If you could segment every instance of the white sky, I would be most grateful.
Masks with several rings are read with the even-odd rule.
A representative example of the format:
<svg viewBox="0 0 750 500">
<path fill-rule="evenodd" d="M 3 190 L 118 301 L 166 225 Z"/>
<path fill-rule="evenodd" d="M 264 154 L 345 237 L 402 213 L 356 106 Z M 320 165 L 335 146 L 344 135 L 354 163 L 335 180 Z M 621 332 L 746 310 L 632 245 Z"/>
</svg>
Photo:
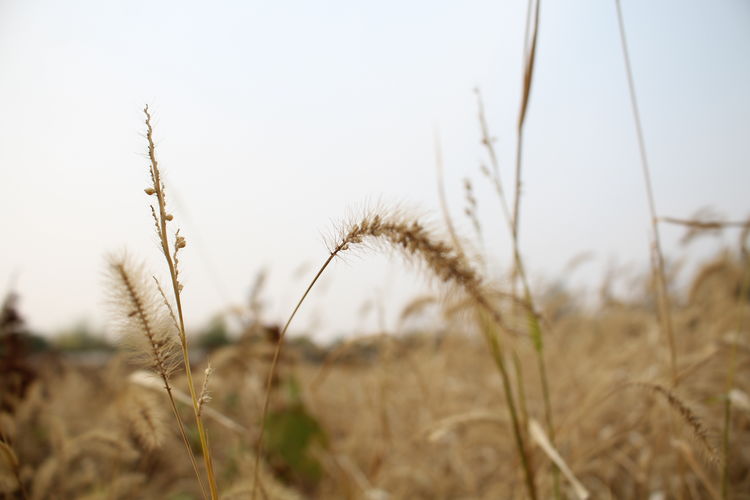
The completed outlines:
<svg viewBox="0 0 750 500">
<path fill-rule="evenodd" d="M 449 202 L 464 235 L 472 231 L 462 214 L 464 176 L 473 179 L 488 245 L 500 266 L 508 263 L 508 240 L 496 200 L 477 169 L 485 157 L 480 145 L 473 87 L 481 86 L 507 183 L 511 182 L 526 1 L 226 2 L 0 0 L 0 286 L 14 280 L 31 327 L 53 332 L 83 318 L 102 324 L 104 255 L 124 247 L 162 272 L 144 190 L 148 179 L 141 109 L 146 102 L 155 110 L 158 151 L 176 219 L 189 242 L 183 257 L 187 325 L 197 327 L 228 304 L 243 302 L 257 270 L 269 267 L 269 320 L 281 320 L 290 311 L 314 269 L 327 256 L 322 236 L 350 210 L 379 200 L 416 206 L 438 219 L 433 134 L 437 126 L 442 137 Z M 535 275 L 557 278 L 570 258 L 584 250 L 595 252 L 597 274 L 611 259 L 645 265 L 648 253 L 648 220 L 613 1 L 543 1 L 537 67 L 526 132 L 521 231 L 523 250 Z M 750 210 L 750 2 L 622 0 L 659 213 L 684 217 L 709 204 L 733 219 L 745 218 Z M 398 263 L 363 253 L 338 265 L 304 308 L 296 329 L 314 328 L 316 336 L 376 325 L 356 318 L 360 303 L 381 295 L 388 318 L 393 316 L 421 278 Z M 665 228 L 666 248 L 676 256 L 679 230 Z M 303 263 L 311 264 L 301 279 L 292 276 Z"/>
</svg>

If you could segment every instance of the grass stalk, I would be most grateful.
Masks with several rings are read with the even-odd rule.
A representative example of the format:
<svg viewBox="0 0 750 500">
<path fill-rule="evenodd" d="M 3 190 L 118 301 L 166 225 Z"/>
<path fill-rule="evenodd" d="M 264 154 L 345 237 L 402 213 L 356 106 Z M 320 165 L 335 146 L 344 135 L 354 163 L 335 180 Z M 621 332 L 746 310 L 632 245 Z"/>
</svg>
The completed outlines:
<svg viewBox="0 0 750 500">
<path fill-rule="evenodd" d="M 152 205 L 152 211 L 161 245 L 169 270 L 177 313 L 178 327 L 182 357 L 199 437 L 206 470 L 211 499 L 215 500 L 219 497 L 207 435 L 200 412 L 200 404 L 190 366 L 188 341 L 186 336 L 181 296 L 182 285 L 179 281 L 178 274 L 178 251 L 185 246 L 185 239 L 179 235 L 179 229 L 175 236 L 175 246 L 174 253 L 171 252 L 166 225 L 168 221 L 172 221 L 172 214 L 167 214 L 164 185 L 160 177 L 153 138 L 152 118 L 147 105 L 144 109 L 146 121 L 148 148 L 148 154 L 150 162 L 150 171 L 153 184 L 152 188 L 147 189 L 147 194 L 156 195 L 158 207 L 158 215 Z"/>
<path fill-rule="evenodd" d="M 665 264 L 663 255 L 650 171 L 644 137 L 627 42 L 620 0 L 614 0 L 616 8 L 621 45 L 628 84 L 629 93 L 639 149 L 642 172 L 644 180 L 651 222 L 653 250 L 654 254 L 658 304 L 660 323 L 668 345 L 670 361 L 670 368 L 673 385 L 678 384 L 676 347 L 671 312 L 671 307 L 667 289 L 666 279 Z"/>
<path fill-rule="evenodd" d="M 207 499 L 205 486 L 200 474 L 195 456 L 186 434 L 183 420 L 177 408 L 170 379 L 170 373 L 173 368 L 171 361 L 170 343 L 157 332 L 147 309 L 146 300 L 143 296 L 144 291 L 136 282 L 136 278 L 126 266 L 126 259 L 112 259 L 110 269 L 114 282 L 120 288 L 127 307 L 123 310 L 131 320 L 137 323 L 137 330 L 143 333 L 147 341 L 148 356 L 152 361 L 152 367 L 162 381 L 163 387 L 167 394 L 171 408 L 177 422 L 179 433 L 188 453 L 189 458 L 202 492 L 203 497 Z"/>
<path fill-rule="evenodd" d="M 525 429 L 520 424 L 513 393 L 512 385 L 504 359 L 502 347 L 499 338 L 492 325 L 485 325 L 483 329 L 486 340 L 490 348 L 491 356 L 501 376 L 506 401 L 512 425 L 514 438 L 524 472 L 524 476 L 526 484 L 527 492 L 532 500 L 537 498 L 536 486 L 525 437 Z M 522 417 L 527 419 L 525 402 L 521 399 L 526 396 L 523 392 L 519 378 L 519 402 L 522 412 Z"/>
<path fill-rule="evenodd" d="M 528 0 L 527 19 L 524 43 L 524 73 L 521 102 L 518 116 L 517 129 L 515 184 L 512 221 L 513 221 L 512 233 L 515 240 L 519 237 L 520 203 L 522 184 L 522 169 L 523 133 L 530 97 L 536 53 L 540 6 L 538 0 Z"/>
<path fill-rule="evenodd" d="M 297 303 L 280 334 L 267 379 L 266 393 L 261 420 L 261 429 L 256 454 L 252 500 L 256 499 L 263 432 L 269 405 L 271 385 L 287 330 L 297 312 L 317 281 L 337 255 L 369 240 L 382 243 L 399 250 L 406 256 L 418 261 L 440 280 L 461 288 L 498 327 L 505 328 L 501 314 L 493 307 L 482 291 L 480 278 L 466 263 L 457 250 L 442 242 L 434 240 L 419 222 L 394 215 L 386 217 L 376 214 L 364 216 L 359 222 L 347 226 L 341 236 Z M 513 426 L 513 432 L 520 459 L 522 463 L 527 491 L 532 500 L 537 500 L 536 488 L 523 433 L 519 421 L 510 380 L 503 356 L 499 337 L 493 328 L 481 328 L 488 343 L 491 355 L 501 375 L 507 407 Z"/>
<path fill-rule="evenodd" d="M 489 156 L 492 169 L 484 172 L 494 186 L 500 202 L 504 218 L 511 236 L 514 270 L 513 275 L 519 278 L 522 286 L 523 294 L 523 299 L 526 305 L 526 316 L 537 361 L 537 369 L 539 373 L 543 398 L 545 422 L 549 438 L 553 446 L 555 446 L 555 432 L 553 419 L 549 386 L 544 357 L 543 332 L 525 269 L 519 246 L 518 235 L 515 226 L 517 215 L 510 212 L 500 176 L 499 169 L 499 164 L 486 119 L 481 93 L 477 90 L 478 104 L 479 111 L 478 115 L 482 136 L 482 143 L 486 148 Z M 553 464 L 553 481 L 554 497 L 560 498 L 558 467 Z"/>
</svg>

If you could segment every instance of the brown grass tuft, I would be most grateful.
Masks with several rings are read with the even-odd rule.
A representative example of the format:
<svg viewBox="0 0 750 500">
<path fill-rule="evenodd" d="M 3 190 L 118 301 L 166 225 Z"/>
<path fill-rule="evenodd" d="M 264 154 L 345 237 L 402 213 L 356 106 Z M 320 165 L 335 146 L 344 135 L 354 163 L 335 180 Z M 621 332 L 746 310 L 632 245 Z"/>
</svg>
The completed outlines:
<svg viewBox="0 0 750 500">
<path fill-rule="evenodd" d="M 162 410 L 156 401 L 153 395 L 142 390 L 131 389 L 127 392 L 122 405 L 121 413 L 125 418 L 129 429 L 141 445 L 147 450 L 151 451 L 160 448 L 163 444 L 167 431 Z"/>
<path fill-rule="evenodd" d="M 493 320 L 505 328 L 501 313 L 492 304 L 486 295 L 480 275 L 469 265 L 463 255 L 447 243 L 433 236 L 428 228 L 421 222 L 402 213 L 393 212 L 384 214 L 374 213 L 366 214 L 357 221 L 346 224 L 340 230 L 338 239 L 329 251 L 332 258 L 338 256 L 343 252 L 360 245 L 371 245 L 375 247 L 390 248 L 399 252 L 410 261 L 423 269 L 443 283 L 453 286 L 463 291 L 492 316 Z"/>
<path fill-rule="evenodd" d="M 141 266 L 133 264 L 125 255 L 110 258 L 108 268 L 111 285 L 111 295 L 110 300 L 116 325 L 125 344 L 130 347 L 135 358 L 148 366 L 163 379 L 166 387 L 170 387 L 169 379 L 179 364 L 179 346 L 177 342 L 177 332 L 149 278 Z"/>
<path fill-rule="evenodd" d="M 667 402 L 669 406 L 682 420 L 687 425 L 696 441 L 700 444 L 702 449 L 711 463 L 715 464 L 720 461 L 718 452 L 709 439 L 709 431 L 701 419 L 684 401 L 679 398 L 675 392 L 661 385 L 647 382 L 635 382 L 630 385 L 644 389 L 660 396 Z"/>
</svg>

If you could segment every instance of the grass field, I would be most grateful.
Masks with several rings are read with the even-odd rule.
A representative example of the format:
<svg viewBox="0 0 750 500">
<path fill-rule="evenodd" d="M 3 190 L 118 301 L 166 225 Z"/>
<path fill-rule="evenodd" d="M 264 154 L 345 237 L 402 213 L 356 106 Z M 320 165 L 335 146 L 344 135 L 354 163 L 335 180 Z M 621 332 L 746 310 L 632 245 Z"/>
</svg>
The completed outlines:
<svg viewBox="0 0 750 500">
<path fill-rule="evenodd" d="M 144 190 L 152 219 L 144 219 L 144 230 L 155 230 L 163 261 L 162 270 L 145 269 L 135 253 L 109 255 L 103 294 L 108 297 L 113 328 L 121 342 L 115 350 L 100 339 L 88 339 L 90 351 L 83 353 L 63 349 L 79 337 L 59 339 L 54 349 L 27 332 L 18 299 L 10 290 L 0 316 L 0 494 L 7 499 L 371 499 L 704 499 L 750 499 L 750 345 L 747 319 L 750 307 L 750 221 L 726 221 L 706 211 L 683 219 L 660 217 L 654 195 L 622 15 L 617 1 L 620 36 L 650 218 L 652 266 L 637 276 L 604 275 L 596 301 L 563 284 L 532 286 L 520 246 L 524 125 L 532 88 L 539 21 L 539 2 L 529 1 L 513 186 L 503 185 L 495 145 L 478 90 L 479 122 L 486 161 L 482 173 L 501 204 L 499 226 L 507 231 L 512 258 L 503 277 L 491 277 L 486 270 L 496 257 L 482 251 L 482 232 L 471 182 L 465 184 L 465 212 L 476 234 L 470 239 L 459 233 L 447 205 L 439 154 L 437 172 L 443 223 L 427 223 L 404 208 L 378 207 L 341 222 L 329 245 L 329 256 L 313 274 L 285 324 L 261 323 L 257 302 L 236 313 L 244 326 L 230 340 L 219 323 L 212 341 L 198 340 L 186 330 L 180 257 L 190 248 L 172 213 L 157 157 L 151 111 L 144 108 L 149 181 Z M 305 337 L 286 337 L 296 314 L 330 265 L 350 252 L 396 256 L 432 285 L 429 293 L 404 304 L 398 329 L 319 346 Z M 661 243 L 660 228 L 667 223 L 684 227 L 684 244 L 710 233 L 737 232 L 739 243 L 715 249 L 685 284 L 677 280 Z"/>
<path fill-rule="evenodd" d="M 481 330 L 491 327 L 472 301 L 457 293 L 441 301 L 425 296 L 406 307 L 404 324 L 440 324 L 437 330 L 354 339 L 327 349 L 293 339 L 282 353 L 272 386 L 260 480 L 269 498 L 526 498 L 528 494 L 500 377 Z M 596 311 L 584 308 L 574 296 L 562 292 L 547 294 L 538 309 L 546 332 L 545 358 L 558 455 L 591 498 L 721 498 L 722 474 L 726 472 L 730 498 L 742 498 L 749 489 L 750 407 L 748 396 L 747 290 L 739 297 L 745 268 L 736 254 L 728 252 L 702 267 L 684 298 L 672 302 L 677 351 L 677 381 L 673 381 L 648 279 L 639 284 L 641 298 L 624 302 L 609 296 Z M 159 378 L 146 376 L 127 354 L 117 354 L 87 364 L 52 352 L 9 357 L 10 309 L 5 310 L 2 425 L 4 458 L 0 485 L 6 498 L 201 498 L 200 489 Z M 252 491 L 259 423 L 262 419 L 265 385 L 279 329 L 252 325 L 237 342 L 211 352 L 210 402 L 204 415 L 216 480 L 222 498 L 248 498 Z M 527 337 L 501 332 L 500 339 L 518 412 L 526 455 L 539 497 L 548 498 L 554 490 L 550 457 L 528 428 L 538 422 L 544 427 L 544 403 L 538 378 L 535 349 Z M 184 395 L 176 401 L 200 475 L 206 475 L 185 374 L 178 371 L 169 378 L 174 392 Z M 496 293 L 491 297 L 510 322 L 523 329 L 524 317 Z M 576 499 L 581 494 L 565 476 L 560 478 L 560 496 Z M 728 447 L 724 450 L 725 404 L 731 400 Z M 193 373 L 204 373 L 205 360 L 194 364 Z"/>
</svg>

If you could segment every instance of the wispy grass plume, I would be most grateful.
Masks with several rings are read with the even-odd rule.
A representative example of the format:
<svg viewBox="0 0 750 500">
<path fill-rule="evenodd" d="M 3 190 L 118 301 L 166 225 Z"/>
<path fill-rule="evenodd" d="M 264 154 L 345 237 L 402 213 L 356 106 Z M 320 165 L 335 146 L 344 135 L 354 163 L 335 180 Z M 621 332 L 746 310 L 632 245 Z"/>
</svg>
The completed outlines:
<svg viewBox="0 0 750 500">
<path fill-rule="evenodd" d="M 477 306 L 501 328 L 505 327 L 502 315 L 492 304 L 484 292 L 481 278 L 450 245 L 434 237 L 422 223 L 400 212 L 382 213 L 373 212 L 342 226 L 338 237 L 331 246 L 329 256 L 318 271 L 294 309 L 281 332 L 268 375 L 261 422 L 265 421 L 268 410 L 271 387 L 285 334 L 298 309 L 329 264 L 339 255 L 356 247 L 363 247 L 393 249 L 422 268 L 443 283 L 456 287 L 473 299 Z M 533 499 L 537 498 L 534 476 L 528 456 L 524 435 L 520 425 L 509 374 L 506 367 L 500 341 L 495 328 L 484 328 L 492 357 L 500 373 L 517 448 L 523 467 L 528 495 Z M 260 458 L 262 451 L 262 431 L 258 439 L 254 478 L 258 484 Z"/>
<path fill-rule="evenodd" d="M 178 426 L 180 434 L 185 445 L 195 473 L 205 497 L 205 491 L 193 452 L 186 434 L 183 421 L 177 409 L 170 378 L 180 364 L 180 348 L 174 322 L 153 282 L 145 272 L 142 266 L 134 264 L 124 254 L 110 257 L 108 264 L 110 301 L 116 326 L 125 345 L 130 346 L 130 351 L 134 357 L 153 371 L 162 381 Z"/>
</svg>

